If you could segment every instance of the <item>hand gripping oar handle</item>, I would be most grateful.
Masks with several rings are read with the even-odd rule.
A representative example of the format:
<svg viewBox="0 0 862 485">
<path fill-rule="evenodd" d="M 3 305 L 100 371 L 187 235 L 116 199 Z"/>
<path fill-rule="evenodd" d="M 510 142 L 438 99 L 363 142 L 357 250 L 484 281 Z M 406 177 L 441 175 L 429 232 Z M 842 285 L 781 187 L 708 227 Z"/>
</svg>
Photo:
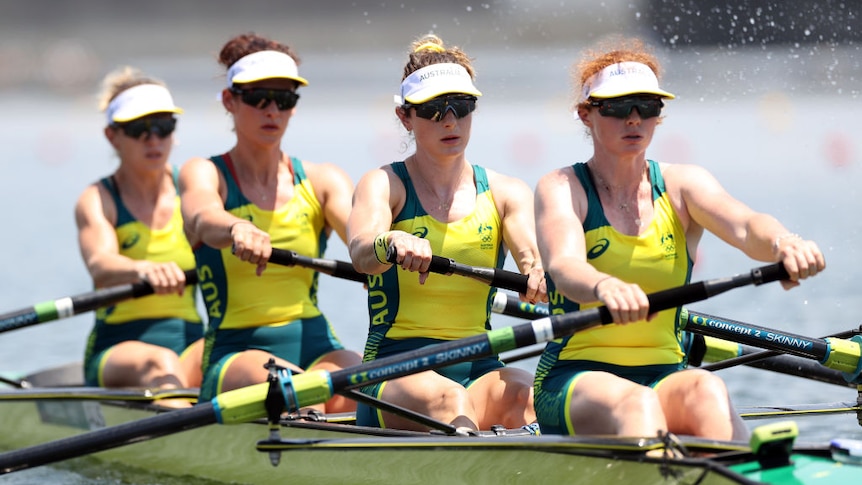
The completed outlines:
<svg viewBox="0 0 862 485">
<path fill-rule="evenodd" d="M 409 352 L 378 359 L 331 373 L 323 370 L 310 371 L 293 377 L 281 388 L 286 401 L 297 407 L 323 403 L 338 392 L 482 357 L 566 336 L 583 329 L 610 322 L 610 314 L 604 306 L 583 311 L 551 316 L 515 326 L 496 329 L 475 336 L 429 346 Z M 218 422 L 224 424 L 248 422 L 268 416 L 265 404 L 270 384 L 262 383 L 221 394 L 209 402 L 201 403 L 189 409 L 176 410 L 135 421 L 0 454 L 0 474 L 55 462 L 113 448 L 151 438 L 195 428 Z M 779 265 L 752 270 L 750 274 L 692 284 L 649 295 L 652 312 L 701 300 L 731 289 L 750 284 L 757 285 L 788 277 Z"/>
<path fill-rule="evenodd" d="M 354 388 L 464 361 L 483 357 L 564 337 L 583 330 L 612 322 L 612 316 L 605 305 L 584 310 L 549 316 L 531 322 L 493 330 L 480 335 L 434 345 L 368 362 L 355 367 L 332 372 L 326 381 L 333 389 Z M 790 277 L 780 263 L 753 269 L 747 274 L 699 282 L 650 294 L 649 298 L 651 313 L 706 299 L 734 288 L 752 284 L 757 285 Z M 303 405 L 312 405 L 316 402 L 299 402 Z"/>
<path fill-rule="evenodd" d="M 429 272 L 447 275 L 455 274 L 472 278 L 494 287 L 506 289 L 520 293 L 527 293 L 528 276 L 521 274 L 497 268 L 477 267 L 459 263 L 451 259 L 434 255 L 429 266 Z M 389 245 L 386 256 L 388 262 L 395 264 L 398 257 L 394 247 Z"/>
<path fill-rule="evenodd" d="M 31 307 L 0 315 L 0 333 L 54 320 L 65 318 L 114 304 L 124 300 L 150 295 L 154 293 L 153 287 L 146 281 L 114 286 L 74 296 L 39 303 Z M 197 284 L 197 274 L 195 270 L 186 270 L 185 274 L 186 284 Z"/>
<path fill-rule="evenodd" d="M 362 283 L 367 283 L 367 275 L 359 272 L 349 263 L 343 261 L 302 256 L 293 251 L 273 248 L 269 261 L 275 264 L 290 266 L 299 266 L 309 268 L 339 278 Z M 519 303 L 512 296 L 497 292 L 492 308 L 494 312 L 516 317 L 534 319 L 548 315 L 547 305 L 532 305 L 525 303 Z M 526 287 L 526 277 L 524 277 L 524 287 Z M 511 273 L 519 277 L 523 276 Z"/>
<path fill-rule="evenodd" d="M 276 264 L 288 266 L 299 266 L 309 268 L 335 277 L 363 283 L 367 283 L 367 275 L 360 273 L 349 263 L 342 261 L 318 258 L 313 258 L 297 254 L 293 251 L 273 248 L 269 261 Z"/>
</svg>

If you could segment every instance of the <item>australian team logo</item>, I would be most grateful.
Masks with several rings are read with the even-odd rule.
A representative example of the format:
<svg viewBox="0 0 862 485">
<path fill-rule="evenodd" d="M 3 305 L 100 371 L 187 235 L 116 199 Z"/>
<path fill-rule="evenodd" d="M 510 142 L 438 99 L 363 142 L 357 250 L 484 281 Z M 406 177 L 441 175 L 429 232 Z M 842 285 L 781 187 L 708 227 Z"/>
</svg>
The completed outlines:
<svg viewBox="0 0 862 485">
<path fill-rule="evenodd" d="M 675 242 L 673 234 L 668 232 L 661 236 L 660 243 L 664 250 L 665 256 L 664 254 L 665 259 L 677 259 L 677 254 Z"/>
<path fill-rule="evenodd" d="M 494 249 L 494 242 L 495 238 L 494 233 L 494 228 L 489 224 L 480 224 L 478 228 L 478 233 L 480 244 L 480 249 Z"/>
</svg>

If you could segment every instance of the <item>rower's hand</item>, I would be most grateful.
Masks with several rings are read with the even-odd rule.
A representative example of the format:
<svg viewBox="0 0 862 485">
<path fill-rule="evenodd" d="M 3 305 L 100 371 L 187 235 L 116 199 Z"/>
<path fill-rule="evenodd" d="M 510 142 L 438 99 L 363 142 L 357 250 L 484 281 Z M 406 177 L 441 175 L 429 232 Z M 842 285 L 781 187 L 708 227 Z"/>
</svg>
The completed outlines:
<svg viewBox="0 0 862 485">
<path fill-rule="evenodd" d="M 163 295 L 166 294 L 174 294 L 183 295 L 186 285 L 185 272 L 174 262 L 163 262 L 143 261 L 137 262 L 137 267 L 138 277 L 152 286 L 155 294 Z"/>
<path fill-rule="evenodd" d="M 266 267 L 272 252 L 272 248 L 269 234 L 261 230 L 249 221 L 241 221 L 230 226 L 230 234 L 232 242 L 232 251 L 235 256 L 241 260 L 257 265 L 256 274 L 261 276 Z"/>
<path fill-rule="evenodd" d="M 800 285 L 800 280 L 811 277 L 824 270 L 826 265 L 824 256 L 815 242 L 792 235 L 792 237 L 781 237 L 775 247 L 778 258 L 783 264 L 791 279 L 780 281 L 785 291 Z"/>
<path fill-rule="evenodd" d="M 547 287 L 545 276 L 545 270 L 541 267 L 535 267 L 527 272 L 528 279 L 527 284 L 527 293 L 519 294 L 519 300 L 533 304 L 548 302 Z"/>
<path fill-rule="evenodd" d="M 648 319 L 652 317 L 649 313 L 649 301 L 646 294 L 639 285 L 625 282 L 615 277 L 611 277 L 599 281 L 595 288 L 595 292 L 599 299 L 608 309 L 615 323 L 626 324 Z"/>
<path fill-rule="evenodd" d="M 388 253 L 395 255 L 394 262 L 389 255 L 389 260 L 398 265 L 407 271 L 419 272 L 419 283 L 424 284 L 429 274 L 428 271 L 432 258 L 432 252 L 429 240 L 414 236 L 403 231 L 393 231 L 389 238 L 389 249 Z"/>
</svg>

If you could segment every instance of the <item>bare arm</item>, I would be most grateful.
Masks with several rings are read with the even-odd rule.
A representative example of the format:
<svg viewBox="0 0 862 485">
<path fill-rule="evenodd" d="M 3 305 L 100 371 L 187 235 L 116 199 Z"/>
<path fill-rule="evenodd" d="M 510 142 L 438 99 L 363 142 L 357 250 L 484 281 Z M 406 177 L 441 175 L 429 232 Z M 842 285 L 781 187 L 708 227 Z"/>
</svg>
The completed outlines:
<svg viewBox="0 0 862 485">
<path fill-rule="evenodd" d="M 544 270 L 537 246 L 534 213 L 533 194 L 529 187 L 520 179 L 504 176 L 491 171 L 487 171 L 490 185 L 502 219 L 503 240 L 511 252 L 517 266 L 522 274 L 528 275 L 528 284 L 527 293 L 521 295 L 521 299 L 532 303 L 548 301 Z"/>
<path fill-rule="evenodd" d="M 331 227 L 338 235 L 345 244 L 347 244 L 347 224 L 351 209 L 353 190 L 353 184 L 346 172 L 336 165 L 330 164 L 315 165 L 306 163 L 305 167 L 318 199 L 322 206 L 327 226 Z"/>
<path fill-rule="evenodd" d="M 813 276 L 825 268 L 825 258 L 814 241 L 806 241 L 792 233 L 773 216 L 755 211 L 729 194 L 707 170 L 693 165 L 679 165 L 668 169 L 669 180 L 680 188 L 681 196 L 693 223 L 701 226 L 754 259 L 761 261 L 783 262 L 790 275 L 790 280 L 782 283 L 788 289 L 799 284 L 798 280 Z"/>
<path fill-rule="evenodd" d="M 157 262 L 142 260 L 136 260 L 120 254 L 114 224 L 110 221 L 116 219 L 116 208 L 106 191 L 97 184 L 93 184 L 85 189 L 75 206 L 75 218 L 78 231 L 78 240 L 82 258 L 97 289 L 120 284 L 148 281 L 153 287 L 157 294 L 177 293 L 181 295 L 185 288 L 185 276 L 183 271 L 175 262 Z"/>
<path fill-rule="evenodd" d="M 627 283 L 609 274 L 598 271 L 587 261 L 585 237 L 581 220 L 586 216 L 587 204 L 586 195 L 569 166 L 552 172 L 542 177 L 537 185 L 535 197 L 538 246 L 547 271 L 551 276 L 558 291 L 571 300 L 581 303 L 601 301 L 606 305 L 616 323 L 628 323 L 644 319 L 648 316 L 648 301 L 645 294 L 638 285 Z"/>
<path fill-rule="evenodd" d="M 219 249 L 232 246 L 235 255 L 240 259 L 257 265 L 258 276 L 262 273 L 271 254 L 272 249 L 269 235 L 255 226 L 249 221 L 237 217 L 223 209 L 226 196 L 225 184 L 215 166 L 208 160 L 201 158 L 192 158 L 183 165 L 180 174 L 180 187 L 182 203 L 182 210 L 186 233 L 189 241 L 193 246 L 200 243 Z"/>
<path fill-rule="evenodd" d="M 385 249 L 391 245 L 397 253 L 397 261 L 405 270 L 420 271 L 420 281 L 424 283 L 432 255 L 429 241 L 401 231 L 390 231 L 394 209 L 401 204 L 405 197 L 405 189 L 387 166 L 386 168 L 371 171 L 363 176 L 357 185 L 347 227 L 349 252 L 354 266 L 358 271 L 368 274 L 378 274 L 387 270 L 391 265 L 385 262 Z"/>
</svg>

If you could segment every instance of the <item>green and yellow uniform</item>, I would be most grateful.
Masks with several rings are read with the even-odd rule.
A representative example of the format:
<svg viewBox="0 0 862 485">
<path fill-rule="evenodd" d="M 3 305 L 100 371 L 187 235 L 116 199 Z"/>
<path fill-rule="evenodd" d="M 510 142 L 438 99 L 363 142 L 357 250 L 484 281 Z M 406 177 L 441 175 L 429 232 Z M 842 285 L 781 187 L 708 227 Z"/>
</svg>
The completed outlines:
<svg viewBox="0 0 862 485">
<path fill-rule="evenodd" d="M 542 432 L 552 434 L 574 434 L 568 415 L 569 402 L 579 373 L 592 370 L 607 371 L 645 385 L 655 386 L 662 378 L 684 366 L 685 355 L 677 308 L 660 312 L 653 320 L 624 325 L 610 324 L 579 332 L 569 337 L 553 341 L 546 346 L 537 368 L 535 383 L 535 405 Z M 638 285 L 647 293 L 687 284 L 690 279 L 693 261 L 688 252 L 684 230 L 668 196 L 658 163 L 649 160 L 649 171 L 653 197 L 654 217 L 649 226 L 640 235 L 632 236 L 617 232 L 607 220 L 587 165 L 582 162 L 573 166 L 575 173 L 585 190 L 588 200 L 587 216 L 583 224 L 588 261 L 598 270 Z M 557 291 L 552 279 L 547 277 L 551 312 L 562 313 L 599 306 L 599 302 L 582 305 L 568 300 Z"/>
<path fill-rule="evenodd" d="M 307 369 L 326 353 L 343 348 L 317 305 L 318 272 L 302 267 L 269 265 L 261 277 L 256 275 L 256 266 L 240 260 L 232 254 L 230 246 L 219 250 L 202 244 L 194 248 L 200 284 L 209 319 L 204 352 L 204 379 L 201 389 L 201 400 L 210 399 L 220 392 L 224 373 L 232 359 L 245 350 L 254 349 L 263 350 Z M 321 258 L 325 250 L 327 237 L 323 210 L 298 158 L 290 158 L 291 170 L 294 176 L 294 194 L 290 201 L 274 210 L 265 210 L 250 202 L 240 191 L 232 159 L 226 154 L 210 158 L 227 182 L 227 196 L 224 207 L 228 212 L 253 224 L 270 235 L 272 247 L 290 250 L 305 256 Z"/>
<path fill-rule="evenodd" d="M 430 274 L 424 284 L 420 286 L 418 274 L 393 265 L 385 273 L 368 277 L 368 307 L 371 323 L 363 360 L 368 361 L 446 341 L 477 335 L 490 329 L 490 310 L 494 289 L 474 279 Z M 390 165 L 405 187 L 406 195 L 405 205 L 393 220 L 391 230 L 403 231 L 428 240 L 433 253 L 473 266 L 502 268 L 505 258 L 501 223 L 484 168 L 473 165 L 473 171 L 477 194 L 474 210 L 461 220 L 448 223 L 439 221 L 428 214 L 421 204 L 404 163 L 396 162 Z M 483 375 L 504 365 L 495 357 L 438 368 L 438 373 L 467 387 Z M 369 426 L 383 426 L 379 411 L 359 403 L 357 411 L 357 423 Z M 386 382 L 362 388 L 364 393 L 379 397 Z"/>
<path fill-rule="evenodd" d="M 102 371 L 113 346 L 121 342 L 132 340 L 140 341 L 168 348 L 181 355 L 185 349 L 203 335 L 201 320 L 196 308 L 194 288 L 187 288 L 183 295 L 152 295 L 126 301 L 96 311 L 96 322 L 90 334 L 84 360 L 86 385 L 102 386 Z M 120 254 L 136 260 L 163 262 L 174 261 L 181 269 L 195 268 L 194 254 L 184 234 L 179 195 L 176 197 L 172 217 L 162 229 L 153 229 L 135 218 L 123 203 L 118 189 L 112 177 L 106 177 L 100 181 L 110 194 L 117 208 L 117 220 L 115 228 Z M 178 171 L 174 170 L 174 185 Z"/>
</svg>

